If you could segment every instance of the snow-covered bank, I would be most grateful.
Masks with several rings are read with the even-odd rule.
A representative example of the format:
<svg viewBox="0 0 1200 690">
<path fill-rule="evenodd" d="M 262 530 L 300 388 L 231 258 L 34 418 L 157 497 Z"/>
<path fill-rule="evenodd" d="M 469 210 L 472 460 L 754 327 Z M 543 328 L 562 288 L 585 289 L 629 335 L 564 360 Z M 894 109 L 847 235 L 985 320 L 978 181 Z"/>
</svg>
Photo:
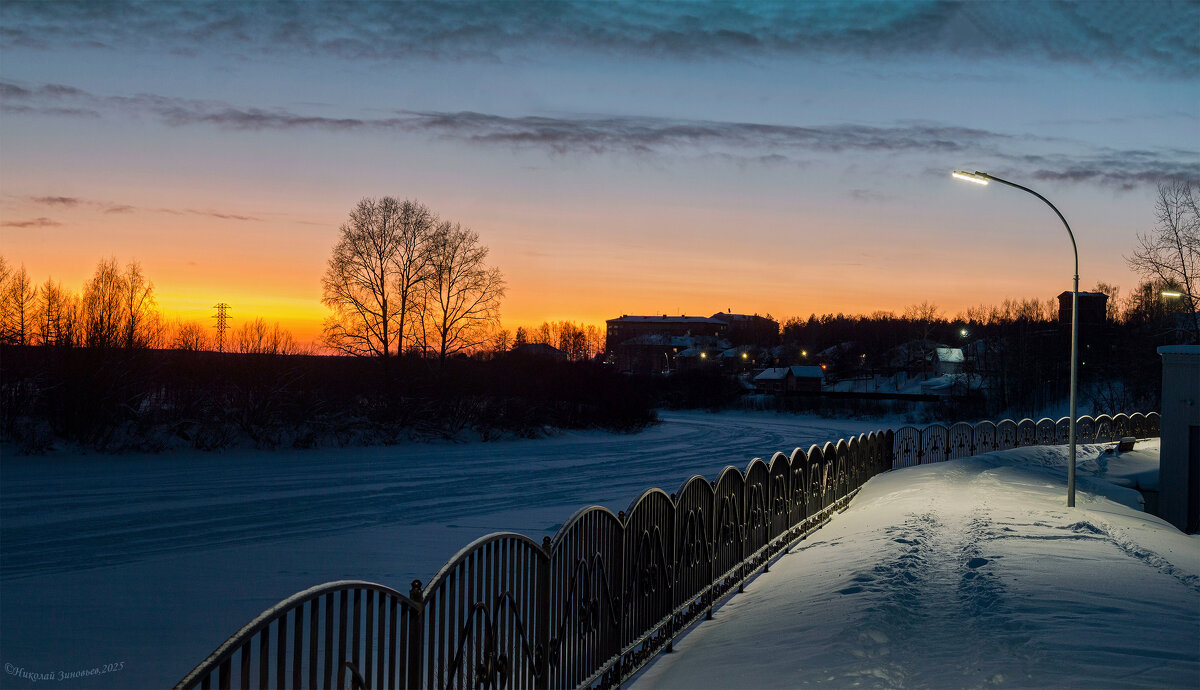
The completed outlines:
<svg viewBox="0 0 1200 690">
<path fill-rule="evenodd" d="M 871 479 L 845 512 L 773 565 L 771 570 L 676 644 L 676 653 L 660 657 L 634 684 L 638 688 L 829 687 L 980 687 L 1195 687 L 1200 680 L 1200 537 L 1183 535 L 1159 519 L 1138 511 L 1135 491 L 1096 478 L 1106 461 L 1099 447 L 1085 448 L 1076 509 L 1065 508 L 1065 447 L 1025 448 L 893 472 Z"/>
<path fill-rule="evenodd" d="M 237 628 L 280 599 L 314 584 L 348 578 L 371 580 L 407 591 L 411 579 L 428 579 L 458 549 L 482 534 L 509 529 L 537 538 L 553 533 L 577 508 L 596 503 L 619 511 L 651 485 L 672 491 L 694 473 L 714 478 L 725 465 L 744 467 L 751 458 L 847 437 L 883 426 L 879 423 L 764 413 L 664 412 L 662 424 L 637 435 L 573 432 L 542 440 L 463 444 L 422 444 L 366 448 L 112 456 L 57 453 L 44 457 L 0 455 L 0 662 L 33 671 L 70 671 L 123 662 L 120 672 L 55 683 L 55 687 L 161 687 L 173 684 Z M 0 687 L 33 687 L 32 681 L 0 675 Z"/>
</svg>

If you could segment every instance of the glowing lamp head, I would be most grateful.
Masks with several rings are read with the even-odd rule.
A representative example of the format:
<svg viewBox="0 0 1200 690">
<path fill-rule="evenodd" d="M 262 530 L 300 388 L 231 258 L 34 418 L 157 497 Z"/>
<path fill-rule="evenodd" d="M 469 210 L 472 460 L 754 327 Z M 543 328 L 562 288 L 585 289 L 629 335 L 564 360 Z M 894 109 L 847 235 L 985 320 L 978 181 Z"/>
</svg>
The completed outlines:
<svg viewBox="0 0 1200 690">
<path fill-rule="evenodd" d="M 970 173 L 962 171 L 953 171 L 952 174 L 953 178 L 981 185 L 987 185 L 989 180 L 977 173 Z"/>
<path fill-rule="evenodd" d="M 1164 290 L 1161 293 L 1162 296 L 1168 298 L 1177 298 L 1182 297 L 1182 293 L 1177 291 Z"/>
<path fill-rule="evenodd" d="M 746 352 L 742 352 L 741 356 L 743 359 L 747 359 L 748 357 L 748 353 Z"/>
</svg>

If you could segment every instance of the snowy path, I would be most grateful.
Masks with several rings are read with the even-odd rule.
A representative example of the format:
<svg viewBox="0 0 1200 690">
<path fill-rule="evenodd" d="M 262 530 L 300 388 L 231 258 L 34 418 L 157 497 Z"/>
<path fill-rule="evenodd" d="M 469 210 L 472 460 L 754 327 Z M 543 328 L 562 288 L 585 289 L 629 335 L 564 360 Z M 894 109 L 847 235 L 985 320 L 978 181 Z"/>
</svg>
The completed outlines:
<svg viewBox="0 0 1200 690">
<path fill-rule="evenodd" d="M 695 688 L 831 686 L 899 687 L 1062 686 L 1098 687 L 1195 687 L 1200 675 L 1200 543 L 1129 507 L 1129 491 L 1094 481 L 1083 484 L 1122 502 L 1084 491 L 1075 510 L 1065 508 L 1063 484 L 1053 469 L 1028 465 L 1045 462 L 1046 449 L 1025 449 L 900 471 L 872 479 L 845 512 L 785 557 L 743 595 L 733 598 L 710 623 L 700 625 L 676 646 L 677 653 L 660 658 L 635 684 L 640 688 Z"/>
<path fill-rule="evenodd" d="M 83 682 L 55 682 L 55 687 L 157 688 L 172 684 L 236 629 L 279 599 L 315 584 L 346 578 L 373 580 L 406 591 L 412 578 L 428 579 L 459 548 L 478 536 L 497 530 L 514 530 L 536 538 L 550 534 L 579 507 L 597 503 L 618 511 L 652 485 L 672 491 L 694 473 L 714 478 L 728 463 L 743 468 L 751 458 L 880 428 L 881 424 L 772 414 L 679 412 L 662 414 L 663 424 L 636 435 L 572 432 L 542 440 L 271 452 L 181 453 L 158 456 L 55 455 L 29 458 L 3 453 L 0 482 L 0 661 L 19 668 L 66 672 L 124 661 L 122 671 Z M 0 675 L 0 687 L 33 687 L 32 683 Z"/>
</svg>

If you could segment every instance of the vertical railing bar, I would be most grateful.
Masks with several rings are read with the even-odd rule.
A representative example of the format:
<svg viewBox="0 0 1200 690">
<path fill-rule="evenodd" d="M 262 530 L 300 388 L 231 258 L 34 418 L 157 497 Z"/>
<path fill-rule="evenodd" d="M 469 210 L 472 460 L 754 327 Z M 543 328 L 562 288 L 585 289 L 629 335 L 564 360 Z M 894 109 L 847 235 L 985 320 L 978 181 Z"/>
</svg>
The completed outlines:
<svg viewBox="0 0 1200 690">
<path fill-rule="evenodd" d="M 260 632 L 259 655 L 259 681 L 258 688 L 269 688 L 269 673 L 271 668 L 269 651 L 270 635 L 270 625 L 266 625 Z"/>
<path fill-rule="evenodd" d="M 325 628 L 323 671 L 324 681 L 321 687 L 330 688 L 333 682 L 333 671 L 332 667 L 335 663 L 333 649 L 333 641 L 334 593 L 330 592 L 325 595 Z"/>
<path fill-rule="evenodd" d="M 287 640 L 287 615 L 286 613 L 277 619 L 278 629 L 276 648 L 276 686 L 277 690 L 286 690 L 287 662 L 288 651 Z"/>
<path fill-rule="evenodd" d="M 231 657 L 225 660 L 219 667 L 218 674 L 218 687 L 222 690 L 230 690 L 231 684 Z"/>
<path fill-rule="evenodd" d="M 299 690 L 302 685 L 302 674 L 303 646 L 302 641 L 304 629 L 303 623 L 304 619 L 304 605 L 302 604 L 295 608 L 293 622 L 293 651 L 292 674 L 292 684 L 293 690 Z"/>
<path fill-rule="evenodd" d="M 372 680 L 375 676 L 373 667 L 375 638 L 374 639 L 375 609 L 376 604 L 374 590 L 367 590 L 365 594 L 365 613 L 363 627 L 362 663 L 361 674 L 367 687 L 373 687 Z M 357 661 L 358 657 L 357 651 L 354 656 Z"/>
<path fill-rule="evenodd" d="M 346 660 L 349 610 L 349 591 L 344 589 L 340 591 L 337 634 L 338 640 L 336 659 L 332 660 L 333 671 L 336 675 L 336 686 L 338 690 L 345 690 L 345 674 L 342 663 Z"/>
<path fill-rule="evenodd" d="M 250 686 L 251 647 L 248 638 L 240 648 L 241 657 L 240 670 L 240 687 L 244 689 Z"/>
</svg>

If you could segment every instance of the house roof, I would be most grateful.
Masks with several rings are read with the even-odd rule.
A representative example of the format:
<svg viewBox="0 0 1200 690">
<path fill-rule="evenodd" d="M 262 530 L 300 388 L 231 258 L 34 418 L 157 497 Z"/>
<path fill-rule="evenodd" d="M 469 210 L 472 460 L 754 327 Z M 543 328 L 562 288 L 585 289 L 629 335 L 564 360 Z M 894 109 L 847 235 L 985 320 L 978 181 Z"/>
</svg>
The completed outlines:
<svg viewBox="0 0 1200 690">
<path fill-rule="evenodd" d="M 658 315 L 650 316 L 636 316 L 624 315 L 621 317 L 607 320 L 606 323 L 611 324 L 639 323 L 662 324 L 723 324 L 725 323 L 714 318 L 681 315 L 681 316 Z"/>
<path fill-rule="evenodd" d="M 551 345 L 542 343 L 529 343 L 516 347 L 514 351 L 524 354 L 535 355 L 566 355 L 563 351 Z"/>
<path fill-rule="evenodd" d="M 936 349 L 936 356 L 938 361 L 945 362 L 964 362 L 964 355 L 962 349 L 958 348 L 952 348 L 940 347 Z"/>
<path fill-rule="evenodd" d="M 824 372 L 820 366 L 805 366 L 798 365 L 790 367 L 792 375 L 797 378 L 824 378 Z"/>
<path fill-rule="evenodd" d="M 788 368 L 784 367 L 780 367 L 778 368 L 768 368 L 755 376 L 754 376 L 753 380 L 757 381 L 780 380 L 785 379 L 788 373 Z"/>
</svg>

